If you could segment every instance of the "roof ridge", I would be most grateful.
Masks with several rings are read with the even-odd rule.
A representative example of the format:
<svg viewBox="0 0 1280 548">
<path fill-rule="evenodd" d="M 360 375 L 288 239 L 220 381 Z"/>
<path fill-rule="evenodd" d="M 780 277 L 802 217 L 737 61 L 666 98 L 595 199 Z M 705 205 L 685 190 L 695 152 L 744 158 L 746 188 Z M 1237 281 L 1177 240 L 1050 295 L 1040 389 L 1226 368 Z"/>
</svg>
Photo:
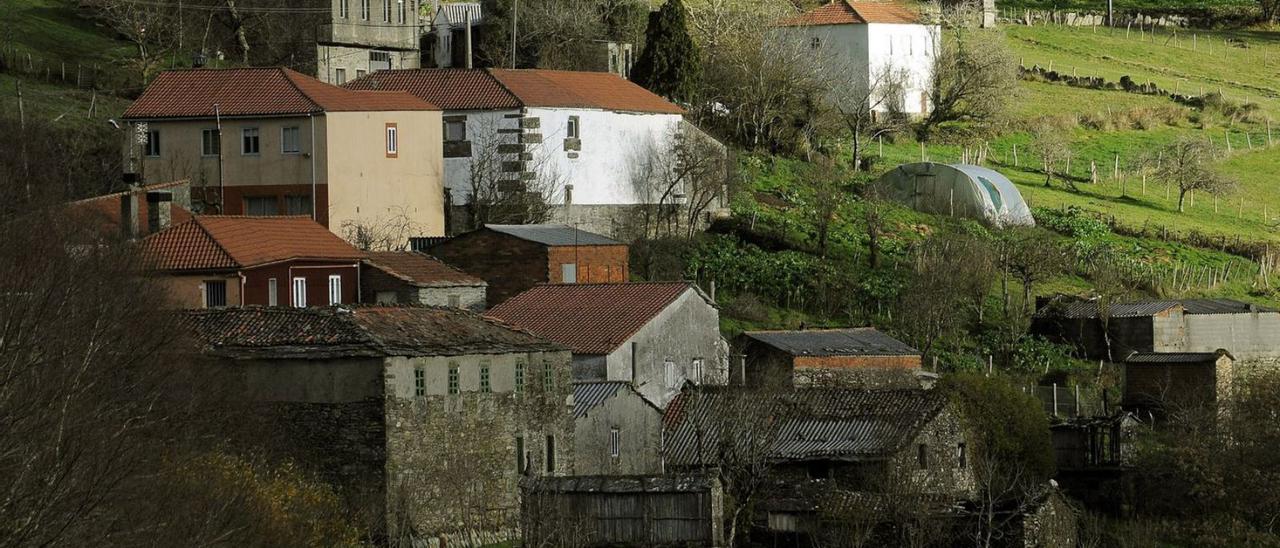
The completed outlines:
<svg viewBox="0 0 1280 548">
<path fill-rule="evenodd" d="M 520 108 L 528 108 L 526 101 L 507 86 L 506 83 L 493 72 L 495 69 L 491 67 L 479 69 L 489 76 L 492 80 L 496 82 L 499 87 L 519 103 Z M 496 69 L 499 70 L 506 70 L 504 69 Z"/>
<path fill-rule="evenodd" d="M 291 75 L 295 74 L 302 75 L 286 67 L 275 67 L 284 77 L 295 90 L 304 97 L 307 101 L 311 103 L 316 110 L 323 112 L 326 110 L 318 101 L 300 87 Z M 334 87 L 348 93 L 351 91 L 349 90 L 335 86 Z"/>
</svg>

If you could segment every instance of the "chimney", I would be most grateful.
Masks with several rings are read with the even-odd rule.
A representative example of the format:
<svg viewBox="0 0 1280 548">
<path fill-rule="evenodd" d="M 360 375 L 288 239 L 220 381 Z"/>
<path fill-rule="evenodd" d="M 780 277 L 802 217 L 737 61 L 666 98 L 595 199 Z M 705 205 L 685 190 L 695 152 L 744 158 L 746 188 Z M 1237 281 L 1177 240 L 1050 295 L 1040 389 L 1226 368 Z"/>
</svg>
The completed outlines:
<svg viewBox="0 0 1280 548">
<path fill-rule="evenodd" d="M 633 341 L 631 344 L 631 383 L 633 386 L 637 386 L 637 377 L 638 365 L 637 360 L 638 356 L 637 345 L 638 343 Z"/>
<path fill-rule="evenodd" d="M 120 222 L 123 235 L 127 238 L 131 239 L 136 238 L 139 234 L 139 224 L 138 213 L 139 205 L 137 187 L 132 185 L 130 189 L 124 192 L 120 196 Z"/>
</svg>

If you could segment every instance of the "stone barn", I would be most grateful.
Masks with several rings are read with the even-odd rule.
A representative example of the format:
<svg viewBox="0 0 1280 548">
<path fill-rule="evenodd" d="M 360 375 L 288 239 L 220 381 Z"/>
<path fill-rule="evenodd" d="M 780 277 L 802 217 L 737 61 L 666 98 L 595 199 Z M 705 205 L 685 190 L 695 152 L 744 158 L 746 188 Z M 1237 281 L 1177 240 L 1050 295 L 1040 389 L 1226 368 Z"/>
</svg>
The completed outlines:
<svg viewBox="0 0 1280 548">
<path fill-rule="evenodd" d="M 742 358 L 742 382 L 749 386 L 837 386 L 875 388 L 917 388 L 921 386 L 914 375 L 921 370 L 921 353 L 912 347 L 873 328 L 866 327 L 846 329 L 821 329 L 790 331 L 745 331 L 734 343 Z"/>
<path fill-rule="evenodd" d="M 1214 352 L 1140 353 L 1131 354 L 1124 362 L 1124 392 L 1122 405 L 1128 408 L 1159 412 L 1171 406 L 1181 407 L 1213 404 L 1227 397 L 1231 389 L 1234 358 L 1225 349 Z"/>
</svg>

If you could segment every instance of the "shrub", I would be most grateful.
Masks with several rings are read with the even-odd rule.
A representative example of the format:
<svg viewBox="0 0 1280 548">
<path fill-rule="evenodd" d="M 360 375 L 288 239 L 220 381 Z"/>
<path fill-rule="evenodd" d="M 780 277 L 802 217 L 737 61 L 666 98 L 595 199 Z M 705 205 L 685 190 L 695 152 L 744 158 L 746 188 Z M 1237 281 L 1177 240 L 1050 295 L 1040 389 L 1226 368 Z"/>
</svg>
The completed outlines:
<svg viewBox="0 0 1280 548">
<path fill-rule="evenodd" d="M 1033 216 L 1039 225 L 1064 235 L 1073 237 L 1083 240 L 1095 240 L 1103 238 L 1111 233 L 1110 227 L 1106 223 L 1075 206 L 1071 206 L 1065 209 L 1039 208 L 1033 208 Z"/>
</svg>

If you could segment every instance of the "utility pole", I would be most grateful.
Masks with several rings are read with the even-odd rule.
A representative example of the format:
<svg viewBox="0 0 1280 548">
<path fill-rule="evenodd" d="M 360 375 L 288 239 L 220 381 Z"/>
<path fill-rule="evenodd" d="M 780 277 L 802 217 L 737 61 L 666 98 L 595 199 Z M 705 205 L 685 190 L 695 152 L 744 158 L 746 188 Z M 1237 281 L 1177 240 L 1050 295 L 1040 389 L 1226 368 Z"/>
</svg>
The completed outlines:
<svg viewBox="0 0 1280 548">
<path fill-rule="evenodd" d="M 511 68 L 516 69 L 516 53 L 517 33 L 518 11 L 518 6 L 519 0 L 513 0 L 512 24 L 511 41 Z"/>
</svg>

